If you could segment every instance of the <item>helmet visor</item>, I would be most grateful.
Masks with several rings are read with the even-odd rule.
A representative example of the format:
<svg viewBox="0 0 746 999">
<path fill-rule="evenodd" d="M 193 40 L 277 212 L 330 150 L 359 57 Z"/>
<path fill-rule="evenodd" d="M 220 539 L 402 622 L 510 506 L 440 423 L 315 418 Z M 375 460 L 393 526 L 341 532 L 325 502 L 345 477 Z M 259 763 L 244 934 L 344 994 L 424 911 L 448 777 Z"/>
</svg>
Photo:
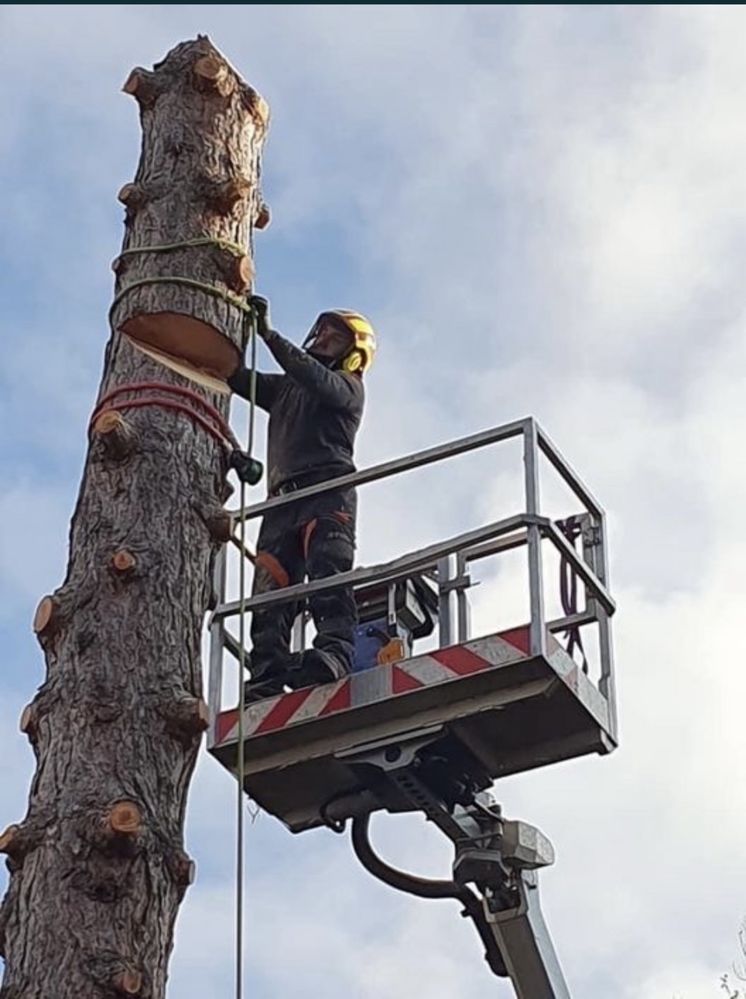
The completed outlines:
<svg viewBox="0 0 746 999">
<path fill-rule="evenodd" d="M 304 343 L 304 347 L 308 352 L 317 356 L 332 359 L 340 359 L 348 354 L 355 344 L 354 332 L 342 321 L 333 316 L 323 315 L 316 321 Z"/>
</svg>

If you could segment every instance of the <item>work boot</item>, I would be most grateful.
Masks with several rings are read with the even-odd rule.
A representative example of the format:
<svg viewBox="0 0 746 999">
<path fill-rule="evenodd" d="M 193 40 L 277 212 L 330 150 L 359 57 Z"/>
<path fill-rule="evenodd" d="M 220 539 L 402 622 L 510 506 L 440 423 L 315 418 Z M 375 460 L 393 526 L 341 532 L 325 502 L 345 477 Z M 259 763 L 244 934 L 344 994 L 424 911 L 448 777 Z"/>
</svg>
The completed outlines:
<svg viewBox="0 0 746 999">
<path fill-rule="evenodd" d="M 244 704 L 248 705 L 281 694 L 285 692 L 285 686 L 288 681 L 285 670 L 270 673 L 265 672 L 252 679 L 244 685 Z"/>
<path fill-rule="evenodd" d="M 291 657 L 287 667 L 286 682 L 294 689 L 337 681 L 349 674 L 350 670 L 344 661 L 336 655 L 327 651 L 312 648 L 295 654 Z"/>
</svg>

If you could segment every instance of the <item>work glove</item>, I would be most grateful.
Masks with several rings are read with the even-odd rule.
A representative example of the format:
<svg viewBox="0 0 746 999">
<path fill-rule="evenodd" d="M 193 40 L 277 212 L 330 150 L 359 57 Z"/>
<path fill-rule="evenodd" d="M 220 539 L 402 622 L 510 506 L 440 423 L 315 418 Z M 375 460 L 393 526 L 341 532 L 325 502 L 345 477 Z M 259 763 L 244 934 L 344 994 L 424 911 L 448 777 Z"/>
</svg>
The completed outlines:
<svg viewBox="0 0 746 999">
<path fill-rule="evenodd" d="M 271 327 L 269 306 L 269 302 L 267 298 L 256 295 L 252 295 L 249 300 L 249 304 L 253 310 L 256 322 L 256 331 L 260 337 L 265 338 Z"/>
<path fill-rule="evenodd" d="M 252 311 L 257 333 L 260 337 L 265 338 L 270 328 L 269 303 L 267 299 L 261 296 L 253 295 L 248 297 L 247 303 Z M 245 354 L 250 342 L 248 335 L 242 346 L 242 355 L 227 382 L 232 391 L 240 391 L 237 386 L 232 380 L 242 375 L 247 369 Z"/>
</svg>

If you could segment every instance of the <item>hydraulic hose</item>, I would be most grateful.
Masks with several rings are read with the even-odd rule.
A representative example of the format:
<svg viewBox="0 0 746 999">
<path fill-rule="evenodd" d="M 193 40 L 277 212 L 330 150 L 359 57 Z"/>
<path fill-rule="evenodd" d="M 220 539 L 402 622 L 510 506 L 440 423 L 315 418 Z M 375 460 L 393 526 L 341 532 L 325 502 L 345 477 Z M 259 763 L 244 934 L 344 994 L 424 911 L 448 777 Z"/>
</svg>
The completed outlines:
<svg viewBox="0 0 746 999">
<path fill-rule="evenodd" d="M 352 818 L 351 831 L 352 846 L 356 856 L 362 865 L 368 872 L 394 889 L 423 898 L 452 898 L 458 900 L 464 907 L 462 914 L 472 919 L 485 948 L 485 959 L 494 974 L 506 978 L 508 974 L 501 952 L 485 916 L 480 899 L 472 890 L 451 880 L 438 880 L 419 877 L 394 868 L 382 860 L 374 851 L 369 836 L 370 814 Z"/>
</svg>

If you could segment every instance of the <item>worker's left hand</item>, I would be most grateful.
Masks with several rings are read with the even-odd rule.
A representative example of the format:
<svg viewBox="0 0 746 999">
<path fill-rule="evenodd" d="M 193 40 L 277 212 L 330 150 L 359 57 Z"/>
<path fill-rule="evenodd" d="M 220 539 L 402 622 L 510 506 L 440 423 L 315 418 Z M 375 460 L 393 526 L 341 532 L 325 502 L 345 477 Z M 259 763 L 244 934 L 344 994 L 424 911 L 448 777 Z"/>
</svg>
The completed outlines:
<svg viewBox="0 0 746 999">
<path fill-rule="evenodd" d="M 270 319 L 269 304 L 268 299 L 262 296 L 252 295 L 249 300 L 249 303 L 254 312 L 256 319 L 256 332 L 264 339 L 271 327 Z"/>
</svg>

